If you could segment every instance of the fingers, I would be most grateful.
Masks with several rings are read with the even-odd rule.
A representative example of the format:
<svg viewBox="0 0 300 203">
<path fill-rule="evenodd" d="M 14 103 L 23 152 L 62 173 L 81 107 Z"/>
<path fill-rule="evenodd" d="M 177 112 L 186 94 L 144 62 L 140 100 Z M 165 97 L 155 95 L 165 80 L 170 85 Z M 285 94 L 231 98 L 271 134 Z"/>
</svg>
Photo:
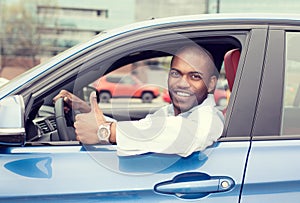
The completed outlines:
<svg viewBox="0 0 300 203">
<path fill-rule="evenodd" d="M 69 92 L 65 90 L 61 90 L 58 95 L 57 95 L 53 98 L 53 102 L 55 102 L 60 98 L 64 98 L 65 101 L 65 97 L 67 97 L 69 93 Z"/>
<path fill-rule="evenodd" d="M 92 92 L 90 96 L 91 112 L 93 112 L 96 118 L 97 123 L 99 124 L 105 122 L 105 118 L 104 118 L 102 110 L 100 109 L 97 102 L 96 93 L 94 92 Z"/>
<path fill-rule="evenodd" d="M 61 92 L 53 98 L 53 103 L 55 103 L 60 97 L 61 99 Z"/>
<path fill-rule="evenodd" d="M 90 113 L 85 113 L 76 115 L 74 124 L 76 136 L 76 139 L 82 143 L 87 144 L 96 144 L 98 141 L 97 133 L 98 127 L 95 116 L 93 112 L 88 112 Z"/>
<path fill-rule="evenodd" d="M 62 96 L 64 101 L 64 102 L 68 103 L 69 100 L 67 96 Z"/>
<path fill-rule="evenodd" d="M 63 98 L 64 102 L 69 105 L 71 105 L 72 101 L 72 94 L 69 92 L 65 90 L 61 90 L 58 95 L 56 95 L 53 99 L 54 104 L 59 98 Z"/>
</svg>

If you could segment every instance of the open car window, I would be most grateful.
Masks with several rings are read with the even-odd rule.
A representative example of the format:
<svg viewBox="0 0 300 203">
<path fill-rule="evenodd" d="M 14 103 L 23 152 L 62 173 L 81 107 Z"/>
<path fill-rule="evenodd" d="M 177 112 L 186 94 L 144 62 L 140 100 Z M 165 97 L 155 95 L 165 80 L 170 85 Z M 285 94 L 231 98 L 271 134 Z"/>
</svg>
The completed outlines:
<svg viewBox="0 0 300 203">
<path fill-rule="evenodd" d="M 97 90 L 99 99 L 98 97 L 99 104 L 104 111 L 109 111 L 109 109 L 144 108 L 154 109 L 171 103 L 171 99 L 168 92 L 168 87 L 167 83 L 169 70 L 172 57 L 170 55 L 165 57 L 161 57 L 139 61 L 122 67 L 96 80 L 88 86 L 92 88 L 84 88 L 84 99 L 88 102 L 90 90 Z M 224 68 L 224 65 L 222 65 L 214 94 L 216 104 L 221 111 L 226 110 L 230 95 L 230 94 Z"/>
<path fill-rule="evenodd" d="M 170 99 L 167 88 L 167 83 L 168 73 L 172 57 L 179 48 L 186 45 L 198 44 L 204 47 L 212 54 L 217 68 L 220 73 L 217 85 L 214 94 L 215 100 L 219 109 L 226 115 L 227 107 L 230 95 L 223 63 L 226 52 L 233 49 L 237 49 L 241 50 L 241 43 L 239 38 L 235 38 L 230 36 L 205 37 L 190 38 L 176 34 L 175 35 L 157 43 L 156 39 L 146 38 L 143 42 L 146 46 L 137 46 L 138 42 L 135 40 L 122 46 L 118 43 L 110 47 L 105 46 L 93 49 L 58 68 L 62 77 L 53 76 L 53 85 L 49 85 L 45 87 L 38 87 L 35 93 L 30 95 L 33 99 L 32 107 L 28 114 L 27 124 L 28 132 L 27 140 L 32 142 L 41 141 L 45 142 L 50 141 L 61 141 L 56 125 L 52 99 L 60 90 L 65 89 L 73 93 L 88 102 L 91 91 L 98 91 L 99 106 L 102 108 L 105 115 L 120 121 L 129 120 L 137 120 L 143 118 L 148 114 L 154 112 L 163 106 L 170 104 Z M 77 112 L 73 112 L 67 124 L 73 134 L 74 130 L 72 120 Z"/>
<path fill-rule="evenodd" d="M 112 108 L 129 108 L 150 107 L 148 108 L 159 107 L 171 102 L 167 94 L 167 81 L 170 64 L 171 56 L 166 57 L 162 57 L 138 61 L 119 68 L 100 78 L 92 82 L 92 83 L 88 86 L 97 91 L 101 108 L 105 109 Z M 88 100 L 89 96 L 88 90 L 85 94 L 85 100 Z"/>
</svg>

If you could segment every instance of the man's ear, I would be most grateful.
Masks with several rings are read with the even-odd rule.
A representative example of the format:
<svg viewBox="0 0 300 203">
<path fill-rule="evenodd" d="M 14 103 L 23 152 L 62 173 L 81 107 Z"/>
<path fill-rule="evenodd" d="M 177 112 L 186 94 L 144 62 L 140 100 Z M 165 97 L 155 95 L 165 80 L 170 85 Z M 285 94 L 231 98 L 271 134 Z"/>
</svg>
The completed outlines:
<svg viewBox="0 0 300 203">
<path fill-rule="evenodd" d="M 208 86 L 208 92 L 210 93 L 214 92 L 217 82 L 217 77 L 214 75 L 210 77 L 210 80 Z"/>
</svg>

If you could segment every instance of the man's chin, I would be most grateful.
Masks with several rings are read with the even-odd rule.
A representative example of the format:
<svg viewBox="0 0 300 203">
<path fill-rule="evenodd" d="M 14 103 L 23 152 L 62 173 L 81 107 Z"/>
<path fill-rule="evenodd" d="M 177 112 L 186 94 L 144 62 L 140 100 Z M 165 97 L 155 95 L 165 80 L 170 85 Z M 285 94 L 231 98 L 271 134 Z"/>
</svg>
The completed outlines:
<svg viewBox="0 0 300 203">
<path fill-rule="evenodd" d="M 198 105 L 197 101 L 195 96 L 187 97 L 178 96 L 173 94 L 170 94 L 172 102 L 175 108 L 181 112 L 185 112 L 189 110 L 195 106 Z"/>
<path fill-rule="evenodd" d="M 191 104 L 187 104 L 186 102 L 182 102 L 176 101 L 177 102 L 173 102 L 174 107 L 182 113 L 187 111 L 194 107 L 195 106 L 197 105 Z"/>
</svg>

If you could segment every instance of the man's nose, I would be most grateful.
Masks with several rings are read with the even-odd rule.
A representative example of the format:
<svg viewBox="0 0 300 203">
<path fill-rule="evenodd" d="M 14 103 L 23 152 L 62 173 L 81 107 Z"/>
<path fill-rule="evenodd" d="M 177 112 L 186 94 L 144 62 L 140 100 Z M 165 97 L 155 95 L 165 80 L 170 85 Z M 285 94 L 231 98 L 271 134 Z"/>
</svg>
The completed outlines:
<svg viewBox="0 0 300 203">
<path fill-rule="evenodd" d="M 188 81 L 186 76 L 182 76 L 184 77 L 181 77 L 177 84 L 178 87 L 182 88 L 186 88 L 190 87 L 190 85 Z"/>
</svg>

